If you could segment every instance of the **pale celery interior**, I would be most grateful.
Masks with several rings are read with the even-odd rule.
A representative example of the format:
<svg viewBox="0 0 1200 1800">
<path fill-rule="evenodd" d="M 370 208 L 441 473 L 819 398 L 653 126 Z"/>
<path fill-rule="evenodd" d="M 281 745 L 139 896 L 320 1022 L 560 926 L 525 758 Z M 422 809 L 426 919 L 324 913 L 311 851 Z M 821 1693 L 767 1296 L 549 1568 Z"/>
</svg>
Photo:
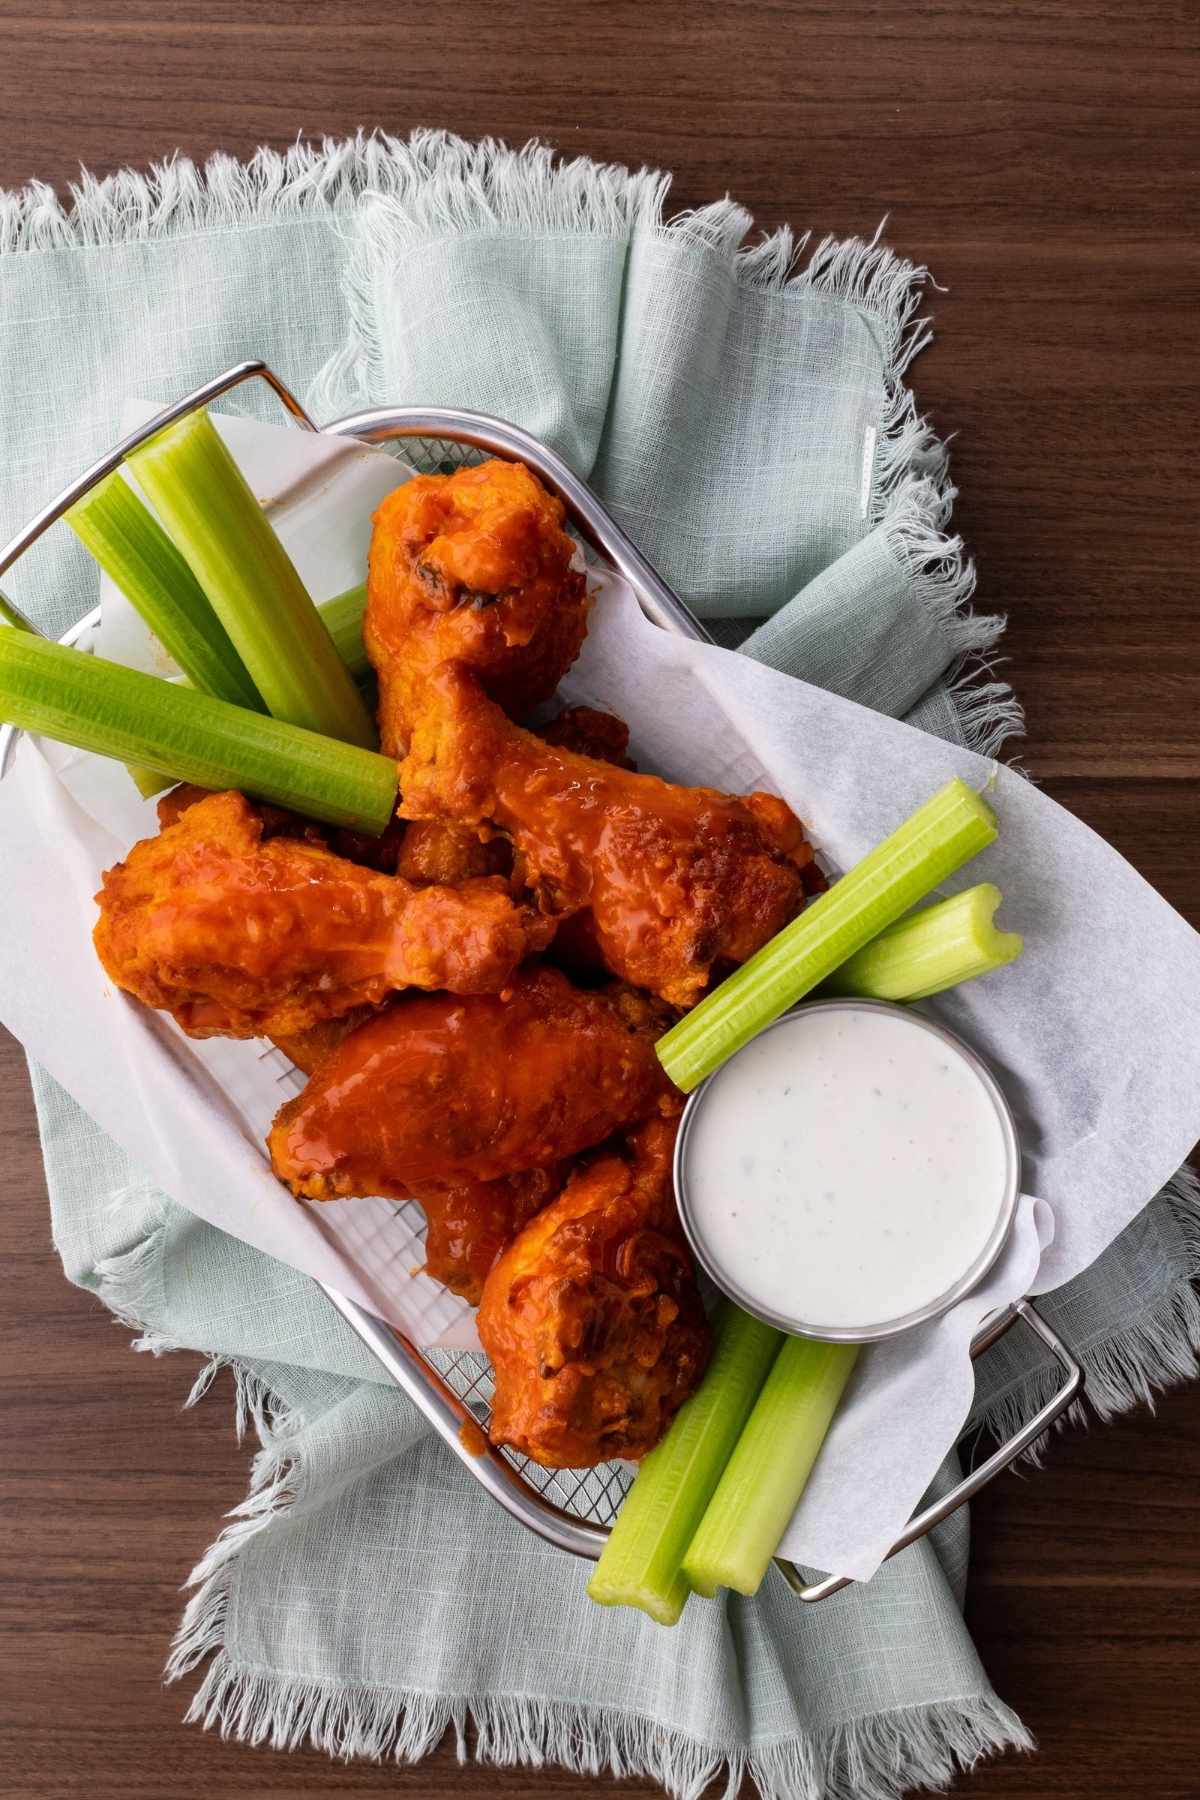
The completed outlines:
<svg viewBox="0 0 1200 1800">
<path fill-rule="evenodd" d="M 1002 900 L 1000 889 L 991 883 L 982 883 L 897 921 L 846 961 L 819 986 L 818 995 L 852 995 L 891 1001 L 923 999 L 987 974 L 1016 960 L 1023 948 L 1023 940 L 1018 933 L 998 929 L 993 918 Z"/>
</svg>

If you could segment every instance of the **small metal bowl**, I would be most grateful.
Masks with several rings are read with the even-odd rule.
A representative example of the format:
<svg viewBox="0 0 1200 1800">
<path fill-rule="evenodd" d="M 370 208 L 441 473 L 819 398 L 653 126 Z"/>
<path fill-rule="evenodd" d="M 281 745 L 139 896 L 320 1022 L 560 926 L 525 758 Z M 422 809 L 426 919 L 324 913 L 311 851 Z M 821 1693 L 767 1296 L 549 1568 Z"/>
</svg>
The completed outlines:
<svg viewBox="0 0 1200 1800">
<path fill-rule="evenodd" d="M 692 1092 L 683 1113 L 675 1147 L 674 1182 L 680 1219 L 694 1256 L 715 1285 L 745 1311 L 784 1332 L 829 1342 L 865 1343 L 888 1339 L 945 1313 L 978 1285 L 993 1267 L 1009 1237 L 1016 1214 L 1020 1191 L 1020 1153 L 1015 1123 L 1008 1102 L 989 1067 L 967 1043 L 935 1021 L 904 1006 L 873 1000 L 842 998 L 801 1005 L 772 1023 L 766 1032 L 785 1030 L 798 1018 L 811 1011 L 876 1011 L 902 1016 L 909 1025 L 926 1030 L 966 1059 L 994 1106 L 1001 1129 L 1006 1162 L 1004 1196 L 997 1220 L 982 1250 L 953 1285 L 922 1307 L 873 1325 L 851 1328 L 822 1325 L 773 1312 L 740 1289 L 714 1260 L 697 1227 L 689 1195 L 689 1143 L 695 1119 L 716 1090 L 724 1070 L 737 1060 L 737 1054 Z"/>
</svg>

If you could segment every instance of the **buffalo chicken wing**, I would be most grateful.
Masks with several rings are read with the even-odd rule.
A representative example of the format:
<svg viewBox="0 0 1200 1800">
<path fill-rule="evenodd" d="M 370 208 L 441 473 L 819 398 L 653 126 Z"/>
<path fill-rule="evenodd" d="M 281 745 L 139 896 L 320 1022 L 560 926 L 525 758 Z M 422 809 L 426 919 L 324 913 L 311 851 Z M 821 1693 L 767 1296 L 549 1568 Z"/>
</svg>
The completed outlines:
<svg viewBox="0 0 1200 1800">
<path fill-rule="evenodd" d="M 715 968 L 741 963 L 793 918 L 805 899 L 804 871 L 813 855 L 799 822 L 782 801 L 764 793 L 735 798 L 708 788 L 686 788 L 551 745 L 510 722 L 461 671 L 450 669 L 431 680 L 428 712 L 414 729 L 410 753 L 401 768 L 402 810 L 409 818 L 448 817 L 481 825 L 490 820 L 511 836 L 522 877 L 549 918 L 561 918 L 585 911 L 604 962 L 614 974 L 679 1006 L 691 1006 L 703 995 Z"/>
<path fill-rule="evenodd" d="M 427 1210 L 431 1231 L 430 1269 L 458 1291 L 476 1297 L 483 1274 L 500 1247 L 559 1186 L 558 1164 L 668 1105 L 674 1095 L 652 1048 L 667 1019 L 658 1003 L 624 989 L 582 992 L 555 969 L 532 964 L 521 971 L 503 996 L 409 996 L 401 999 L 345 1037 L 319 1063 L 304 1092 L 281 1109 L 268 1139 L 274 1169 L 296 1195 L 325 1201 L 365 1194 L 418 1199 Z"/>
<path fill-rule="evenodd" d="M 448 477 L 426 477 L 397 489 L 375 515 L 364 638 L 380 679 L 385 742 L 405 757 L 400 774 L 403 817 L 504 832 L 512 840 L 518 873 L 550 918 L 588 912 L 592 935 L 611 973 L 684 1007 L 701 997 L 715 968 L 743 961 L 795 915 L 804 899 L 804 869 L 813 856 L 799 822 L 782 801 L 761 793 L 738 799 L 707 788 L 684 788 L 581 753 L 567 742 L 551 743 L 512 722 L 514 684 L 530 699 L 565 669 L 583 637 L 583 604 L 558 506 L 519 465 L 491 463 Z"/>
<path fill-rule="evenodd" d="M 190 805 L 156 837 L 144 840 L 103 877 L 94 943 L 113 981 L 149 1006 L 168 1010 L 191 1036 L 290 1036 L 406 987 L 475 993 L 501 990 L 531 947 L 546 942 L 546 924 L 514 904 L 505 882 L 487 878 L 453 887 L 423 887 L 362 867 L 298 836 L 265 837 L 261 814 L 242 795 L 226 791 Z"/>
<path fill-rule="evenodd" d="M 521 464 L 492 460 L 449 476 L 418 476 L 390 494 L 377 511 L 370 550 L 369 597 L 363 639 L 379 677 L 379 724 L 384 751 L 402 755 L 423 705 L 426 672 L 449 663 L 473 669 L 490 699 L 515 717 L 550 697 L 578 652 L 586 631 L 587 599 L 584 573 L 574 565 L 575 545 L 563 528 L 564 508 Z"/>
<path fill-rule="evenodd" d="M 654 1446 L 703 1373 L 710 1342 L 703 1309 L 676 1215 L 670 1180 L 676 1118 L 659 1116 L 635 1133 L 625 1154 L 605 1154 L 573 1176 L 562 1194 L 524 1226 L 490 1271 L 484 1283 L 477 1323 L 481 1341 L 494 1367 L 495 1389 L 489 1435 L 548 1467 L 586 1467 L 612 1457 L 638 1459 Z"/>
</svg>

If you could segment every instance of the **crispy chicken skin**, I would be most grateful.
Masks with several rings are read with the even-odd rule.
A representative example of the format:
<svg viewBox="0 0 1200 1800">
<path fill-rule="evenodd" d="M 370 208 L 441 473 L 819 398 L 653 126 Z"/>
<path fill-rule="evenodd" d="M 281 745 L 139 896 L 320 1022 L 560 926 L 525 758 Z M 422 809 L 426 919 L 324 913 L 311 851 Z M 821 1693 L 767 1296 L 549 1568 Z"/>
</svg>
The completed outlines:
<svg viewBox="0 0 1200 1800">
<path fill-rule="evenodd" d="M 321 1062 L 303 1093 L 280 1109 L 268 1140 L 275 1173 L 299 1196 L 323 1200 L 365 1195 L 422 1198 L 548 1166 L 604 1140 L 614 1131 L 646 1117 L 673 1092 L 652 1049 L 664 1023 L 662 1009 L 646 998 L 622 990 L 578 991 L 559 971 L 533 963 L 522 969 L 503 996 L 406 995 L 350 1034 Z"/>
<path fill-rule="evenodd" d="M 511 846 L 504 837 L 482 835 L 474 828 L 433 820 L 410 823 L 406 826 L 398 850 L 396 873 L 417 885 L 454 885 L 487 875 L 510 876 L 512 868 Z"/>
<path fill-rule="evenodd" d="M 324 825 L 304 816 L 261 801 L 254 801 L 254 808 L 261 822 L 263 840 L 285 836 L 324 846 L 339 856 L 384 873 L 406 873 L 398 868 L 401 843 L 410 829 L 403 820 L 394 815 L 381 835 L 372 835 Z M 212 791 L 189 784 L 183 784 L 170 790 L 157 803 L 159 826 L 164 830 L 178 821 L 186 810 L 211 797 Z M 452 883 L 472 875 L 494 872 L 489 868 L 478 867 L 458 871 L 442 878 Z"/>
<path fill-rule="evenodd" d="M 329 844 L 331 828 L 286 809 L 261 801 L 251 803 L 259 823 L 261 840 L 266 841 L 277 836 L 286 836 L 325 846 Z M 211 799 L 214 791 L 191 784 L 180 784 L 165 792 L 155 803 L 160 832 L 176 825 L 188 810 Z M 400 830 L 404 829 L 403 822 L 397 821 Z"/>
<path fill-rule="evenodd" d="M 704 1313 L 673 1205 L 670 1168 L 677 1119 L 658 1117 L 635 1133 L 625 1154 L 604 1155 L 574 1175 L 563 1193 L 523 1228 L 492 1268 L 484 1283 L 477 1321 L 480 1339 L 493 1364 L 496 1385 L 489 1435 L 547 1467 L 586 1467 L 612 1457 L 640 1459 L 658 1440 L 703 1373 L 710 1344 Z"/>
<path fill-rule="evenodd" d="M 635 766 L 628 754 L 630 733 L 628 725 L 614 715 L 582 704 L 566 708 L 548 723 L 538 728 L 536 734 L 547 744 L 606 762 L 631 771 Z"/>
<path fill-rule="evenodd" d="M 587 599 L 584 572 L 571 567 L 575 546 L 563 528 L 564 508 L 521 464 L 494 460 L 444 476 L 418 476 L 388 496 L 376 513 L 370 553 L 364 639 L 380 685 L 379 724 L 384 750 L 402 755 L 421 707 L 425 673 L 448 662 L 476 670 L 487 696 L 518 718 L 551 696 L 577 654 L 586 632 Z"/>
<path fill-rule="evenodd" d="M 318 1066 L 343 1040 L 353 1030 L 375 1015 L 377 1009 L 371 1006 L 358 1006 L 334 1018 L 325 1019 L 298 1032 L 287 1034 L 272 1034 L 272 1041 L 300 1071 L 308 1075 L 314 1073 Z"/>
<path fill-rule="evenodd" d="M 94 938 L 101 961 L 112 980 L 151 1007 L 168 1010 L 191 1036 L 287 1037 L 407 986 L 475 993 L 501 990 L 532 945 L 545 943 L 545 925 L 515 906 L 503 881 L 482 880 L 455 887 L 418 887 L 335 856 L 320 844 L 288 836 L 265 838 L 262 815 L 239 793 L 226 791 L 190 805 L 156 837 L 143 840 L 103 878 Z"/>
<path fill-rule="evenodd" d="M 798 821 L 783 802 L 765 794 L 736 799 L 711 789 L 680 787 L 578 752 L 566 727 L 552 743 L 512 722 L 514 689 L 527 701 L 549 690 L 577 651 L 583 632 L 583 599 L 567 560 L 561 508 L 520 465 L 493 462 L 449 477 L 423 477 L 394 491 L 375 515 L 364 637 L 380 679 L 384 744 L 405 758 L 401 768 L 402 817 L 504 831 L 512 840 L 517 871 L 551 918 L 589 911 L 594 941 L 611 972 L 682 1007 L 697 1001 L 717 966 L 743 961 L 793 917 L 805 898 L 802 871 L 813 855 Z"/>
</svg>

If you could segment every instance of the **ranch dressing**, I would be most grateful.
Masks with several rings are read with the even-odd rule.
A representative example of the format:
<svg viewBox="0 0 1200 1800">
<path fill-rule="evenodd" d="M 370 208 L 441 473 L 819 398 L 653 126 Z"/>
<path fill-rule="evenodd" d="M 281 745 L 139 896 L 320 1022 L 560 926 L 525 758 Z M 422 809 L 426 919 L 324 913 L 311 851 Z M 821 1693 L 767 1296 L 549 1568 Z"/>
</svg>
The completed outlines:
<svg viewBox="0 0 1200 1800">
<path fill-rule="evenodd" d="M 755 1039 L 722 1067 L 695 1099 L 680 1153 L 681 1205 L 697 1251 L 716 1281 L 752 1308 L 807 1328 L 853 1332 L 898 1322 L 939 1302 L 979 1265 L 977 1279 L 1000 1247 L 1017 1192 L 1015 1142 L 1005 1105 L 981 1064 L 918 1015 L 895 1008 L 850 1001 L 801 1009 Z"/>
</svg>

